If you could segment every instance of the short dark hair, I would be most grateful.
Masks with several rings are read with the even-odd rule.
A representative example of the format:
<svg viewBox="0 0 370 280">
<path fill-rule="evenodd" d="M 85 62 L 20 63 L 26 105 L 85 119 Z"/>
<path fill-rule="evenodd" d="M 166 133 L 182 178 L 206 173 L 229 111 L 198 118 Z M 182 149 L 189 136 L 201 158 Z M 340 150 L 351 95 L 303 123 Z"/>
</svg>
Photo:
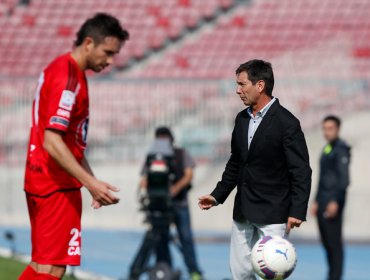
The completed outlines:
<svg viewBox="0 0 370 280">
<path fill-rule="evenodd" d="M 160 126 L 162 127 L 158 127 L 155 132 L 155 136 L 156 138 L 161 137 L 163 137 L 164 136 L 169 138 L 171 142 L 174 142 L 174 137 L 170 129 L 171 128 L 169 128 L 165 126 Z"/>
<path fill-rule="evenodd" d="M 325 117 L 322 122 L 324 123 L 328 121 L 332 121 L 336 124 L 339 129 L 341 125 L 341 119 L 337 116 L 333 115 L 329 115 Z"/>
<path fill-rule="evenodd" d="M 76 47 L 81 45 L 86 37 L 91 37 L 94 41 L 95 45 L 101 43 L 106 37 L 110 36 L 118 38 L 121 41 L 125 41 L 129 39 L 129 34 L 127 30 L 122 27 L 118 19 L 108 14 L 104 13 L 96 13 L 93 17 L 86 20 L 80 28 L 76 35 L 77 37 L 74 43 Z"/>
<path fill-rule="evenodd" d="M 272 92 L 274 87 L 274 76 L 272 68 L 271 63 L 262 60 L 254 59 L 240 65 L 236 70 L 236 75 L 237 75 L 244 71 L 248 73 L 248 78 L 252 83 L 254 86 L 258 81 L 263 80 L 265 83 L 265 90 L 267 95 L 272 96 Z"/>
</svg>

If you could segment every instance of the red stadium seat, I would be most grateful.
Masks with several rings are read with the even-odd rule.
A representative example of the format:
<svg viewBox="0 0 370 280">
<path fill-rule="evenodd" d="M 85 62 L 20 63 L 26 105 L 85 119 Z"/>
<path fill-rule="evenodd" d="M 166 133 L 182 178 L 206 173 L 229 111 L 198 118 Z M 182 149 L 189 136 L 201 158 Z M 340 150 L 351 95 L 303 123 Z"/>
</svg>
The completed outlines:
<svg viewBox="0 0 370 280">
<path fill-rule="evenodd" d="M 73 32 L 73 28 L 70 26 L 62 25 L 58 27 L 57 32 L 58 35 L 64 37 L 70 37 Z"/>
<path fill-rule="evenodd" d="M 118 16 L 129 30 L 131 34 L 130 42 L 133 46 L 131 51 L 123 52 L 135 59 L 142 59 L 148 51 L 162 47 L 168 39 L 174 40 L 180 37 L 187 28 L 194 29 L 204 17 L 212 17 L 221 4 L 219 0 L 197 1 L 183 0 L 179 1 L 155 0 L 151 1 L 143 0 L 108 1 L 93 0 L 89 1 L 79 0 L 72 1 L 68 0 L 32 0 L 30 6 L 24 7 L 15 6 L 13 15 L 5 17 L 1 16 L 2 5 L 0 3 L 0 24 L 2 31 L 0 37 L 0 42 L 11 41 L 17 38 L 24 43 L 31 43 L 27 45 L 34 50 L 43 49 L 44 51 L 34 51 L 34 57 L 38 65 L 44 65 L 55 55 L 70 49 L 71 43 L 74 39 L 75 33 L 85 18 L 90 16 L 99 11 L 103 11 Z M 12 68 L 2 68 L 0 70 L 0 75 L 38 75 L 38 71 L 33 73 L 34 67 L 26 69 L 16 67 Z M 4 58 L 6 50 L 0 45 L 0 55 Z M 19 31 L 20 24 L 26 28 Z M 15 55 L 19 61 L 22 56 Z M 130 57 L 126 59 L 117 61 L 128 61 Z M 17 3 L 15 0 L 8 2 Z M 122 63 L 117 66 L 122 67 Z"/>
<path fill-rule="evenodd" d="M 359 48 L 353 50 L 353 53 L 354 57 L 361 58 L 370 58 L 370 45 L 369 47 Z"/>
<path fill-rule="evenodd" d="M 186 36 L 174 53 L 165 51 L 162 61 L 153 60 L 138 71 L 123 73 L 129 76 L 143 75 L 147 77 L 174 77 L 183 76 L 204 78 L 215 77 L 229 77 L 232 67 L 227 65 L 233 65 L 252 57 L 262 57 L 268 59 L 274 59 L 305 50 L 315 50 L 324 53 L 319 45 L 336 38 L 346 38 L 349 57 L 355 66 L 363 60 L 368 63 L 370 40 L 370 2 L 361 0 L 329 0 L 324 2 L 317 0 L 304 1 L 282 0 L 278 2 L 270 1 L 252 1 L 247 4 L 232 0 L 209 0 L 205 1 L 183 0 L 172 1 L 162 0 L 144 0 L 106 1 L 91 0 L 86 2 L 82 0 L 33 0 L 28 7 L 18 7 L 15 1 L 7 1 L 15 3 L 14 11 L 11 16 L 0 16 L 0 24 L 2 31 L 0 35 L 0 54 L 4 59 L 4 64 L 0 71 L 0 75 L 29 75 L 36 76 L 49 60 L 60 53 L 69 50 L 78 27 L 84 19 L 98 11 L 106 11 L 118 16 L 131 33 L 131 39 L 117 60 L 117 66 L 121 68 L 131 59 L 142 59 L 153 50 L 165 47 L 167 42 Z M 215 24 L 200 32 L 195 39 L 186 39 L 187 29 L 202 28 L 202 20 L 216 16 Z M 225 14 L 218 12 L 235 6 L 231 13 Z M 29 62 L 28 57 L 33 57 L 32 67 L 25 67 Z M 28 53 L 23 50 L 25 43 L 30 50 Z M 361 69 L 369 68 L 361 65 Z M 356 16 L 352 15 L 356 9 Z"/>
</svg>

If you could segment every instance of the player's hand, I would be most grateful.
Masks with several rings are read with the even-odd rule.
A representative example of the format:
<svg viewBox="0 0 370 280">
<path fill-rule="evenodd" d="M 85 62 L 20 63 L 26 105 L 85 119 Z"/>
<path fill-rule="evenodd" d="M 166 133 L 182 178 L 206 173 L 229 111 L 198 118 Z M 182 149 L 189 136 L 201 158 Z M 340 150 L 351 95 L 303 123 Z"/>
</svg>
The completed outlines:
<svg viewBox="0 0 370 280">
<path fill-rule="evenodd" d="M 338 207 L 339 209 L 338 203 L 336 201 L 333 201 L 329 202 L 324 213 L 324 217 L 328 219 L 331 219 L 336 217 L 338 212 Z"/>
<path fill-rule="evenodd" d="M 291 230 L 292 229 L 296 227 L 298 228 L 302 224 L 302 220 L 292 217 L 288 217 L 288 219 L 286 229 L 286 234 L 289 234 Z"/>
<path fill-rule="evenodd" d="M 217 205 L 217 202 L 215 198 L 211 195 L 205 195 L 198 198 L 198 204 L 201 210 L 207 210 Z"/>
<path fill-rule="evenodd" d="M 95 179 L 92 183 L 85 187 L 89 190 L 89 191 L 93 199 L 92 206 L 95 209 L 102 207 L 100 206 L 105 206 L 118 203 L 119 202 L 119 198 L 113 195 L 112 192 L 117 192 L 120 190 L 117 188 L 112 186 L 107 183 Z"/>
<path fill-rule="evenodd" d="M 315 202 L 311 205 L 310 212 L 312 216 L 317 216 L 318 207 L 318 203 L 316 202 Z"/>
<path fill-rule="evenodd" d="M 93 199 L 91 205 L 92 208 L 95 209 L 99 209 L 102 205 L 97 201 Z"/>
</svg>

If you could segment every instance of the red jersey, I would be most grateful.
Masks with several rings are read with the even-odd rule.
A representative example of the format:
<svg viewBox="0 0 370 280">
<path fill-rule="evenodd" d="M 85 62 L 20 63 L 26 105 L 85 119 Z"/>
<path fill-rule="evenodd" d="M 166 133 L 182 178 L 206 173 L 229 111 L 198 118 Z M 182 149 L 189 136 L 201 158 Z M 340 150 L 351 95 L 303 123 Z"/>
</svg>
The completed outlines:
<svg viewBox="0 0 370 280">
<path fill-rule="evenodd" d="M 60 190 L 80 188 L 82 184 L 66 172 L 59 165 L 47 152 L 43 147 L 45 129 L 57 130 L 63 132 L 63 139 L 66 144 L 78 162 L 80 163 L 84 156 L 88 126 L 89 114 L 89 102 L 86 76 L 69 53 L 57 58 L 44 70 L 39 79 L 36 95 L 33 104 L 33 112 L 26 167 L 25 178 L 25 189 L 27 193 L 44 196 Z"/>
</svg>

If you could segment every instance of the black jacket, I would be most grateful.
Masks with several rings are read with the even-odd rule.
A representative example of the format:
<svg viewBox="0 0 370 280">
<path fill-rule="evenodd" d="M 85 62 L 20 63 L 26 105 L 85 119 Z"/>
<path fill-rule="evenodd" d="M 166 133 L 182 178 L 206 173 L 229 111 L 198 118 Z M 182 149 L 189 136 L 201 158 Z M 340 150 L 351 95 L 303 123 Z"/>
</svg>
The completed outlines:
<svg viewBox="0 0 370 280">
<path fill-rule="evenodd" d="M 320 172 L 318 190 L 316 197 L 320 209 L 324 210 L 329 201 L 337 201 L 343 208 L 345 201 L 346 189 L 349 184 L 349 174 L 350 152 L 350 148 L 342 139 L 337 139 L 336 141 L 328 145 L 323 149 L 320 161 Z"/>
<path fill-rule="evenodd" d="M 300 219 L 305 221 L 311 185 L 311 169 L 309 165 L 309 157 L 304 136 L 298 120 L 276 100 L 271 106 L 261 122 L 248 149 L 248 130 L 250 118 L 246 108 L 237 115 L 231 141 L 231 155 L 221 179 L 211 194 L 220 203 L 224 202 L 233 189 L 237 186 L 237 192 L 234 204 L 233 219 L 237 221 L 248 220 L 254 223 L 265 224 L 285 223 L 290 216 Z"/>
</svg>

